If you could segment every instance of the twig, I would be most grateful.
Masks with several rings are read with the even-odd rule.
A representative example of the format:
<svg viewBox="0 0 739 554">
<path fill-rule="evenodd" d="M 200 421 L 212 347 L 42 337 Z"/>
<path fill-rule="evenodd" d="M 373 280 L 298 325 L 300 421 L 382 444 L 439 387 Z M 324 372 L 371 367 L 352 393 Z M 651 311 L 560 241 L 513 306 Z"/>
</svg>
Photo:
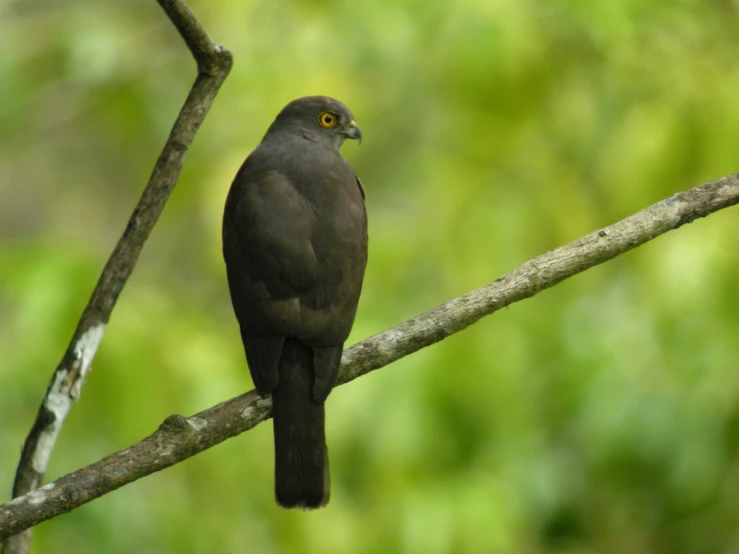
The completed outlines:
<svg viewBox="0 0 739 554">
<path fill-rule="evenodd" d="M 18 497 L 36 489 L 42 480 L 58 435 L 75 399 L 77 399 L 117 299 L 133 269 L 143 247 L 179 177 L 184 156 L 232 65 L 232 56 L 225 48 L 213 43 L 184 0 L 157 0 L 185 41 L 197 63 L 198 74 L 154 168 L 144 191 L 122 236 L 106 264 L 89 302 L 82 315 L 68 347 L 54 372 L 32 428 L 24 444 L 13 488 L 13 498 Z M 6 554 L 25 554 L 30 547 L 31 530 L 3 542 L 2 551 Z"/>
<path fill-rule="evenodd" d="M 483 317 L 513 303 L 530 297 L 566 279 L 628 251 L 662 234 L 719 210 L 739 203 L 739 174 L 734 174 L 675 195 L 608 227 L 533 259 L 491 283 L 450 301 L 430 311 L 353 346 L 345 351 L 338 383 L 343 384 L 463 330 Z M 130 447 L 10 502 L 0 506 L 0 539 L 71 510 L 124 485 L 179 462 L 255 426 L 269 417 L 272 402 L 251 391 L 188 418 L 177 415 L 170 416 L 152 435 Z"/>
</svg>

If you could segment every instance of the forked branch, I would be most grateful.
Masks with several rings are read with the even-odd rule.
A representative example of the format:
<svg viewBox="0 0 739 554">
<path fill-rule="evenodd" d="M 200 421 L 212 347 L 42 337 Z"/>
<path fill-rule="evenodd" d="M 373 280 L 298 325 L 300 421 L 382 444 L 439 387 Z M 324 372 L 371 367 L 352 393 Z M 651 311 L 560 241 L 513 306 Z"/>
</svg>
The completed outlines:
<svg viewBox="0 0 739 554">
<path fill-rule="evenodd" d="M 232 65 L 232 57 L 228 51 L 211 40 L 184 0 L 157 0 L 185 41 L 197 63 L 198 74 L 162 151 L 155 165 L 149 180 L 123 234 L 105 266 L 88 304 L 84 310 L 67 349 L 53 374 L 34 423 L 24 444 L 13 487 L 13 497 L 19 497 L 36 489 L 43 479 L 55 442 L 74 401 L 79 397 L 80 391 L 119 295 L 132 272 L 143 247 L 178 179 L 183 163 L 183 159 Z M 1 550 L 6 554 L 25 554 L 29 550 L 31 535 L 29 531 L 4 541 Z M 0 540 L 11 535 L 4 532 Z"/>
</svg>

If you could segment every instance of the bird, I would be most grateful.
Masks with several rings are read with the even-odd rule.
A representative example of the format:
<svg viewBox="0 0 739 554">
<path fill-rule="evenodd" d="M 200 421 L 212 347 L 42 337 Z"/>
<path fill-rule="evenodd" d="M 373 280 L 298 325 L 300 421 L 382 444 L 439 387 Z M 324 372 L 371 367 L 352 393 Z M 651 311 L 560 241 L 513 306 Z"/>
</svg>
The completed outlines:
<svg viewBox="0 0 739 554">
<path fill-rule="evenodd" d="M 354 323 L 367 261 L 367 218 L 364 186 L 340 152 L 345 139 L 362 140 L 363 135 L 348 107 L 338 100 L 325 96 L 308 96 L 291 101 L 277 115 L 258 146 L 249 154 L 234 178 L 226 200 L 222 227 L 223 251 L 231 300 L 238 323 L 250 373 L 260 397 L 271 396 L 275 455 L 275 495 L 277 504 L 285 508 L 315 509 L 327 505 L 330 495 L 329 463 L 325 435 L 325 402 L 338 375 L 344 344 Z"/>
</svg>

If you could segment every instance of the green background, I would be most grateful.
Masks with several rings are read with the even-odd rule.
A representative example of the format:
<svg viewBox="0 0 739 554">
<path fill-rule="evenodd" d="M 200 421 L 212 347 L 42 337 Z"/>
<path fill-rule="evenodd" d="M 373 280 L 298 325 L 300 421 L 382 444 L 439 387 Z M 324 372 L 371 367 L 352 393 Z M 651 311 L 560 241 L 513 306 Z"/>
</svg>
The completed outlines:
<svg viewBox="0 0 739 554">
<path fill-rule="evenodd" d="M 736 171 L 739 155 L 739 2 L 732 0 L 527 1 L 523 0 L 193 1 L 192 6 L 212 36 L 234 53 L 235 65 L 186 158 L 182 176 L 117 305 L 83 392 L 61 433 L 46 478 L 61 476 L 141 439 L 171 413 L 191 414 L 252 388 L 228 296 L 220 250 L 220 219 L 229 181 L 281 107 L 295 97 L 310 94 L 334 95 L 350 106 L 365 135 L 364 145 L 347 144 L 343 151 L 366 185 L 370 228 L 370 262 L 351 344 L 494 279 L 530 258 L 616 221 L 674 193 Z M 615 553 L 739 553 L 739 222 L 734 208 L 687 226 L 500 313 L 441 343 L 336 390 L 327 402 L 333 493 L 329 508 L 316 512 L 282 511 L 273 502 L 270 422 L 166 471 L 150 476 L 37 528 L 32 552 L 119 553 Z M 0 9 L 0 492 L 8 498 L 19 450 L 49 380 L 102 268 L 134 206 L 196 72 L 190 54 L 155 2 L 4 0 Z"/>
</svg>

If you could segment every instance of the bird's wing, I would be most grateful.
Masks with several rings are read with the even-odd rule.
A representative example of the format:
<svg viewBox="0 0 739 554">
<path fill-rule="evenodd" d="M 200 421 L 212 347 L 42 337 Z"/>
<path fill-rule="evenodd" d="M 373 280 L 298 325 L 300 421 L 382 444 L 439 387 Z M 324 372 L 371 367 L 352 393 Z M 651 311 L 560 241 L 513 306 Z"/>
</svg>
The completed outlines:
<svg viewBox="0 0 739 554">
<path fill-rule="evenodd" d="M 223 228 L 224 252 L 228 271 L 238 280 L 237 288 L 261 300 L 286 300 L 297 297 L 314 286 L 319 274 L 319 266 L 310 238 L 316 219 L 315 209 L 292 185 L 286 177 L 273 170 L 253 176 L 245 170 L 237 176 L 227 202 Z"/>
<path fill-rule="evenodd" d="M 234 181 L 226 205 L 223 228 L 224 255 L 234 308 L 239 321 L 252 376 L 260 393 L 270 393 L 277 384 L 277 366 L 285 337 L 298 337 L 314 347 L 314 401 L 321 402 L 331 389 L 340 363 L 342 346 L 353 322 L 366 260 L 366 218 L 361 185 L 352 171 L 348 187 L 331 187 L 329 179 L 302 174 L 299 191 L 285 175 L 276 171 L 258 171 L 258 162 L 251 166 L 248 160 Z"/>
<path fill-rule="evenodd" d="M 284 176 L 274 171 L 252 172 L 246 163 L 235 179 L 227 200 L 223 223 L 223 244 L 228 280 L 235 312 L 239 322 L 251 374 L 258 391 L 263 395 L 272 392 L 277 384 L 277 368 L 285 337 L 291 335 L 300 321 L 300 296 L 314 287 L 318 276 L 318 264 L 310 239 L 315 217 L 312 208 Z"/>
</svg>

